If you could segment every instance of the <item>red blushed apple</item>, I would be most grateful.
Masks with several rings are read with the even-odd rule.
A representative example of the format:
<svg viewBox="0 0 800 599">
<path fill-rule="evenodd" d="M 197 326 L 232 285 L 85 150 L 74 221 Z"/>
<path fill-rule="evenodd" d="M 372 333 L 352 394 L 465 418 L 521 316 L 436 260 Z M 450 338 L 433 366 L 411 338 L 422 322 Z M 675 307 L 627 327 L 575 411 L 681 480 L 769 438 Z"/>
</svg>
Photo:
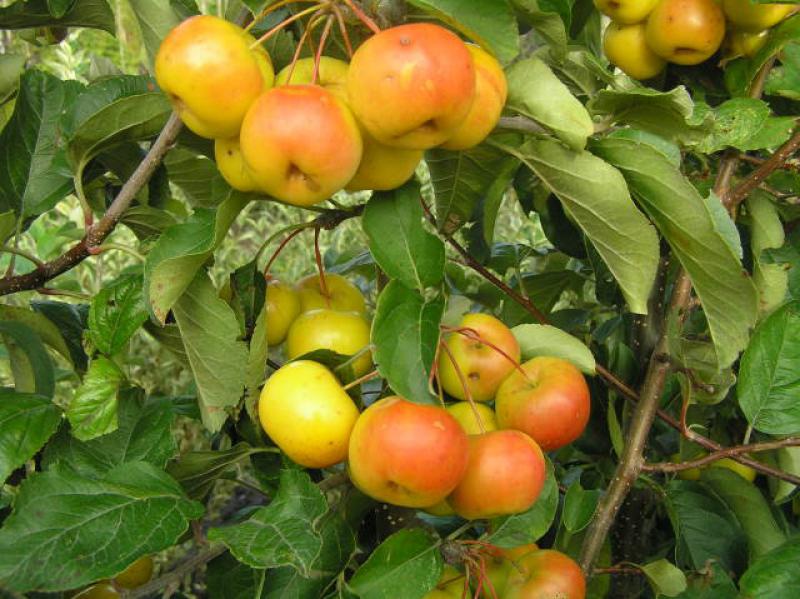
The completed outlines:
<svg viewBox="0 0 800 599">
<path fill-rule="evenodd" d="M 353 483 L 366 494 L 378 500 L 404 507 L 427 507 L 442 501 L 458 484 L 466 469 L 469 452 L 468 438 L 459 424 L 446 410 L 433 406 L 416 404 L 397 396 L 391 396 L 380 400 L 366 409 L 358 419 L 350 437 L 349 454 L 349 471 Z"/>
<path fill-rule="evenodd" d="M 520 430 L 534 439 L 544 451 L 552 451 L 572 442 L 582 434 L 588 422 L 590 413 L 590 395 L 588 386 L 582 373 L 568 361 L 552 357 L 537 357 L 522 364 L 521 369 L 524 374 L 516 369 L 501 385 L 494 400 L 499 428 Z"/>
<path fill-rule="evenodd" d="M 470 436 L 469 460 L 464 477 L 447 500 L 457 514 L 467 519 L 488 518 L 523 512 L 531 507 L 539 496 L 544 485 L 546 470 L 545 461 L 541 450 L 534 440 L 523 433 L 513 430 L 503 430 Z"/>
<path fill-rule="evenodd" d="M 586 594 L 586 582 L 582 570 L 576 562 L 563 553 L 553 550 L 539 550 L 528 554 L 516 561 L 518 568 L 511 568 L 502 599 L 584 599 Z"/>
</svg>

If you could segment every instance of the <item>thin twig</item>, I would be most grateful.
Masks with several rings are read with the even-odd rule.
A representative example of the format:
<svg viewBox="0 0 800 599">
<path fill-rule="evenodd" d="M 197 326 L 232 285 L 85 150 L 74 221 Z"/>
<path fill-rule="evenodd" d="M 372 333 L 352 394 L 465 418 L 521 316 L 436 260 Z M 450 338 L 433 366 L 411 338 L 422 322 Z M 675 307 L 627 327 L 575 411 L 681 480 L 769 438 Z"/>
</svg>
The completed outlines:
<svg viewBox="0 0 800 599">
<path fill-rule="evenodd" d="M 729 458 L 742 454 L 763 452 L 788 447 L 793 447 L 800 446 L 800 438 L 794 437 L 785 439 L 774 441 L 749 444 L 726 448 L 693 460 L 678 463 L 666 462 L 646 464 L 642 466 L 642 471 L 661 472 L 677 472 L 694 468 L 699 468 L 722 459 Z"/>
<path fill-rule="evenodd" d="M 45 262 L 41 260 L 37 257 L 30 253 L 26 251 L 13 246 L 3 245 L 0 249 L 0 253 L 8 253 L 25 258 L 32 263 L 38 268 L 44 268 Z"/>
<path fill-rule="evenodd" d="M 215 558 L 223 554 L 228 549 L 222 544 L 206 548 L 201 551 L 197 551 L 180 562 L 170 571 L 133 590 L 121 594 L 123 599 L 134 599 L 143 598 L 153 594 L 173 584 L 179 583 L 188 574 L 198 569 Z"/>
</svg>

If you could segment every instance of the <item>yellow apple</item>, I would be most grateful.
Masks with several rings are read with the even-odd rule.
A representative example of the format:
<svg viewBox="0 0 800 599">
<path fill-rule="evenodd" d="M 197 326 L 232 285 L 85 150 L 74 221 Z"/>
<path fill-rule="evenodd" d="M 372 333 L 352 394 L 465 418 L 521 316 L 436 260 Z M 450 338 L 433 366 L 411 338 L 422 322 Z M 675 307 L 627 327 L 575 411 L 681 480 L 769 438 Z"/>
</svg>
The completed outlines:
<svg viewBox="0 0 800 599">
<path fill-rule="evenodd" d="M 114 582 L 119 586 L 126 589 L 132 589 L 140 587 L 151 579 L 153 573 L 154 565 L 152 557 L 147 554 L 132 563 L 122 572 L 114 577 Z"/>
<path fill-rule="evenodd" d="M 646 41 L 653 52 L 669 62 L 684 65 L 696 65 L 710 58 L 721 45 L 725 32 L 725 17 L 718 3 L 714 0 L 660 0 L 648 18 L 646 28 Z"/>
<path fill-rule="evenodd" d="M 609 17 L 616 23 L 624 25 L 628 25 L 638 23 L 644 21 L 653 9 L 659 0 L 594 0 L 594 3 L 598 10 Z"/>
<path fill-rule="evenodd" d="M 470 44 L 466 46 L 472 55 L 475 66 L 476 76 L 475 98 L 471 108 L 464 122 L 458 126 L 454 133 L 441 147 L 452 150 L 463 150 L 471 148 L 482 142 L 496 126 L 498 122 L 507 98 L 507 81 L 502 66 L 494 57 L 478 46 Z"/>
<path fill-rule="evenodd" d="M 347 457 L 349 439 L 359 413 L 354 403 L 331 372 L 321 364 L 306 360 L 299 360 L 285 365 L 272 374 L 261 392 L 258 408 L 260 422 L 266 433 L 287 456 L 300 465 L 311 468 L 324 468 L 339 463 Z"/>
<path fill-rule="evenodd" d="M 465 583 L 466 585 L 466 577 L 464 573 L 460 572 L 446 563 L 436 587 L 422 598 L 425 599 L 452 599 L 454 598 L 461 599 L 463 594 Z"/>
<path fill-rule="evenodd" d="M 360 352 L 365 352 L 352 363 L 354 374 L 358 377 L 368 373 L 372 365 L 371 352 L 365 351 L 370 342 L 370 325 L 358 312 L 345 312 L 328 309 L 318 309 L 305 312 L 299 315 L 290 326 L 287 337 L 286 350 L 288 359 L 294 359 L 317 350 L 329 350 L 345 356 L 352 356 Z"/>
<path fill-rule="evenodd" d="M 347 100 L 346 83 L 349 66 L 345 61 L 326 56 L 321 56 L 316 84 L 327 89 L 344 101 Z M 285 67 L 276 75 L 275 85 L 302 84 L 311 84 L 313 79 L 313 73 L 315 62 L 315 57 L 301 58 L 296 62 L 293 70 L 291 64 Z"/>
<path fill-rule="evenodd" d="M 735 58 L 741 56 L 750 58 L 754 56 L 766 43 L 769 33 L 767 30 L 757 32 L 739 31 L 733 30 L 728 32 L 725 45 L 727 58 Z"/>
<path fill-rule="evenodd" d="M 101 582 L 92 585 L 72 596 L 72 599 L 119 599 L 121 595 L 110 582 Z"/>
<path fill-rule="evenodd" d="M 468 435 L 473 435 L 496 430 L 498 427 L 495 413 L 493 409 L 485 404 L 477 403 L 473 406 L 468 401 L 453 403 L 446 408 L 450 413 L 459 423 Z M 482 431 L 478 419 L 483 426 Z"/>
<path fill-rule="evenodd" d="M 261 95 L 248 110 L 241 127 L 240 140 L 242 154 L 255 182 L 263 191 L 284 202 L 299 206 L 309 206 L 328 199 L 352 179 L 361 161 L 363 146 L 357 123 L 346 104 L 335 95 L 322 87 L 309 85 L 289 85 L 274 88 Z"/>
<path fill-rule="evenodd" d="M 665 67 L 666 61 L 651 50 L 646 41 L 646 27 L 644 23 L 640 23 L 629 25 L 619 25 L 612 22 L 607 28 L 604 35 L 603 44 L 604 52 L 609 61 L 632 78 L 639 80 L 649 79 L 659 74 Z"/>
<path fill-rule="evenodd" d="M 229 185 L 235 189 L 244 192 L 255 192 L 259 191 L 258 186 L 243 159 L 238 137 L 227 139 L 217 139 L 215 142 L 215 157 L 217 166 L 222 176 Z"/>
<path fill-rule="evenodd" d="M 301 307 L 301 312 L 324 308 L 347 312 L 352 311 L 362 314 L 366 314 L 366 306 L 364 297 L 358 287 L 339 274 L 325 274 L 325 286 L 327 290 L 327 295 L 323 294 L 322 286 L 318 274 L 311 274 L 301 279 L 296 286 L 299 296 Z"/>
<path fill-rule="evenodd" d="M 773 27 L 798 9 L 796 4 L 783 4 L 779 3 L 759 4 L 746 0 L 722 0 L 722 5 L 725 15 L 732 25 L 739 30 L 753 32 L 758 32 Z"/>
<path fill-rule="evenodd" d="M 155 73 L 158 84 L 165 91 L 181 119 L 192 131 L 206 138 L 231 138 L 237 136 L 245 114 L 257 97 L 272 86 L 274 77 L 271 63 L 265 50 L 259 46 L 251 50 L 254 39 L 241 28 L 225 20 L 210 15 L 198 15 L 185 20 L 170 32 L 160 45 L 155 61 Z"/>
<path fill-rule="evenodd" d="M 300 313 L 300 301 L 298 293 L 292 286 L 274 279 L 268 282 L 266 293 L 266 311 L 267 345 L 275 346 L 283 342 L 291 325 Z"/>
<path fill-rule="evenodd" d="M 724 458 L 711 463 L 709 467 L 724 468 L 734 472 L 746 480 L 752 482 L 755 480 L 757 473 L 754 469 L 746 465 L 740 463 L 730 458 Z"/>
</svg>

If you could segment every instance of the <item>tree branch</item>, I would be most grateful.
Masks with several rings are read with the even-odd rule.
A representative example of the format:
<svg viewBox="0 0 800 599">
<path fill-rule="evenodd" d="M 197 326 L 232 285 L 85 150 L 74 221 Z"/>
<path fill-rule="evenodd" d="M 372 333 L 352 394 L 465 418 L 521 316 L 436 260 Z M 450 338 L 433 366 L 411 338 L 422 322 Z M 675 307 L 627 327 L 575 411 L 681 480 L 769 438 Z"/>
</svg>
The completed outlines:
<svg viewBox="0 0 800 599">
<path fill-rule="evenodd" d="M 84 238 L 60 256 L 51 261 L 38 265 L 36 269 L 26 274 L 11 276 L 0 279 L 0 296 L 43 287 L 46 282 L 75 267 L 91 254 L 92 249 L 100 244 L 112 231 L 137 194 L 149 180 L 175 141 L 182 125 L 177 115 L 173 113 L 143 160 L 123 186 L 101 219 L 88 229 Z"/>
<path fill-rule="evenodd" d="M 179 563 L 170 571 L 160 576 L 133 590 L 127 592 L 121 593 L 122 599 L 137 599 L 146 597 L 155 593 L 173 584 L 179 583 L 188 574 L 198 569 L 215 558 L 223 554 L 228 548 L 221 544 L 203 549 L 192 554 Z"/>
<path fill-rule="evenodd" d="M 755 453 L 769 451 L 786 447 L 791 447 L 800 446 L 800 438 L 793 437 L 782 440 L 750 444 L 732 447 L 723 449 L 694 460 L 677 463 L 665 462 L 659 463 L 645 464 L 641 467 L 643 471 L 658 472 L 677 472 L 694 468 L 698 468 L 722 459 L 748 453 Z"/>
</svg>

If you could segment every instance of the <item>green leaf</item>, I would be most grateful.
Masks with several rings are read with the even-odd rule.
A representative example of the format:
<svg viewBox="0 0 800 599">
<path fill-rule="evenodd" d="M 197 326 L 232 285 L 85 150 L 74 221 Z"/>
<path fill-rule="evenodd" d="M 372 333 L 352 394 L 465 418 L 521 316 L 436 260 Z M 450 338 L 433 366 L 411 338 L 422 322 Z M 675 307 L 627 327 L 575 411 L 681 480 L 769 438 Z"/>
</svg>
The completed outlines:
<svg viewBox="0 0 800 599">
<path fill-rule="evenodd" d="M 567 215 L 577 224 L 594 246 L 618 282 L 631 312 L 643 314 L 647 312 L 647 300 L 654 281 L 659 259 L 658 238 L 652 226 L 633 203 L 622 175 L 609 164 L 587 152 L 573 152 L 554 141 L 530 139 L 518 150 L 512 150 L 560 199 Z"/>
<path fill-rule="evenodd" d="M 182 20 L 176 12 L 172 2 L 166 2 L 162 0 L 128 0 L 138 20 L 147 53 L 150 67 L 154 64 L 155 56 L 162 41 L 173 27 L 177 25 Z"/>
<path fill-rule="evenodd" d="M 54 17 L 59 18 L 63 17 L 72 4 L 73 4 L 74 0 L 47 0 L 47 5 L 50 12 Z"/>
<path fill-rule="evenodd" d="M 167 154 L 164 163 L 170 176 L 170 181 L 182 189 L 187 195 L 190 202 L 193 206 L 205 208 L 214 208 L 225 198 L 230 195 L 233 191 L 229 185 L 220 174 L 215 162 L 206 156 L 196 151 L 179 145 Z"/>
<path fill-rule="evenodd" d="M 474 219 L 477 208 L 482 200 L 502 195 L 508 183 L 507 178 L 518 164 L 517 159 L 490 145 L 485 143 L 469 150 L 456 152 L 433 148 L 426 153 L 425 159 L 430 171 L 435 197 L 438 227 L 446 234 L 453 234 L 464 224 Z M 493 137 L 493 139 L 509 139 L 506 135 Z"/>
<path fill-rule="evenodd" d="M 112 469 L 127 462 L 147 462 L 161 470 L 178 449 L 171 430 L 174 414 L 169 400 L 151 398 L 146 401 L 140 401 L 136 393 L 123 393 L 118 409 L 118 427 L 116 431 L 85 442 L 61 432 L 48 447 L 45 456 L 45 461 L 63 470 L 68 470 L 88 478 L 97 478 Z"/>
<path fill-rule="evenodd" d="M 124 379 L 124 375 L 117 365 L 109 359 L 102 357 L 98 357 L 91 362 L 83 381 L 76 391 L 65 413 L 72 427 L 72 433 L 78 440 L 87 441 L 99 436 L 112 432 L 117 429 L 118 424 L 117 415 L 117 394 Z"/>
<path fill-rule="evenodd" d="M 589 374 L 595 374 L 595 358 L 587 346 L 575 337 L 558 328 L 548 325 L 524 324 L 513 327 L 512 332 L 520 345 L 522 360 L 526 361 L 538 356 L 551 356 L 561 358 L 570 361 L 583 372 Z"/>
<path fill-rule="evenodd" d="M 677 597 L 681 599 L 737 599 L 738 593 L 736 586 L 733 582 L 728 574 L 719 563 L 711 562 L 707 567 L 697 573 L 689 575 L 687 591 Z"/>
<path fill-rule="evenodd" d="M 230 553 L 227 552 L 209 562 L 206 577 L 207 591 L 209 599 L 261 599 L 264 586 L 266 570 L 262 569 L 254 569 L 236 560 Z"/>
<path fill-rule="evenodd" d="M 766 263 L 762 260 L 762 253 L 766 250 L 781 248 L 786 240 L 783 225 L 777 208 L 766 192 L 757 189 L 750 193 L 746 201 L 747 213 L 747 221 L 750 227 L 751 237 L 751 249 L 753 260 L 753 279 L 759 293 L 759 311 L 761 315 L 767 314 L 780 305 L 785 299 L 788 287 L 789 274 L 785 268 L 778 264 Z"/>
<path fill-rule="evenodd" d="M 382 543 L 356 572 L 347 584 L 347 588 L 361 599 L 421 599 L 429 591 L 435 587 L 442 571 L 442 559 L 438 549 L 439 543 L 427 532 L 421 529 L 405 529 L 393 534 Z"/>
<path fill-rule="evenodd" d="M 35 395 L 13 393 L 3 389 L 0 393 L 0 430 L 4 431 L 0 438 L 0 484 L 4 483 L 7 478 L 12 472 L 34 456 L 44 445 L 56 430 L 61 420 L 61 411 L 49 398 Z"/>
<path fill-rule="evenodd" d="M 11 210 L 24 217 L 33 217 L 49 210 L 71 190 L 72 180 L 64 153 L 59 144 L 58 122 L 64 109 L 70 105 L 81 86 L 75 82 L 67 83 L 38 70 L 29 70 L 22 77 L 13 115 L 0 134 L 0 212 Z M 20 6 L 23 2 L 18 2 L 13 6 Z"/>
<path fill-rule="evenodd" d="M 782 96 L 795 101 L 800 101 L 800 44 L 796 43 L 789 43 L 783 50 L 781 58 L 781 65 L 775 67 L 770 71 L 765 88 L 765 94 L 770 95 Z M 0 87 L 0 96 L 2 93 L 2 87 Z"/>
<path fill-rule="evenodd" d="M 731 147 L 743 149 L 747 142 L 765 126 L 770 115 L 770 107 L 766 102 L 752 98 L 734 98 L 723 103 L 715 109 L 715 120 L 712 130 L 697 147 L 699 151 L 710 154 Z"/>
<path fill-rule="evenodd" d="M 7 99 L 17 88 L 19 84 L 19 78 L 24 70 L 26 60 L 23 55 L 7 53 L 0 55 L 0 104 Z"/>
<path fill-rule="evenodd" d="M 519 53 L 519 35 L 515 16 L 507 0 L 473 0 L 468 3 L 458 0 L 409 0 L 409 4 L 418 7 L 459 31 L 472 40 L 476 42 L 493 54 L 503 63 L 511 62 Z"/>
<path fill-rule="evenodd" d="M 72 362 L 72 355 L 63 336 L 56 325 L 45 316 L 35 311 L 20 307 L 8 305 L 0 305 L 0 321 L 12 321 L 22 323 L 34 331 L 44 343 L 56 351 L 69 362 Z"/>
<path fill-rule="evenodd" d="M 800 537 L 795 537 L 754 562 L 742 576 L 740 580 L 741 599 L 788 599 L 800 593 Z"/>
<path fill-rule="evenodd" d="M 257 406 L 261 388 L 266 378 L 266 368 L 269 350 L 267 339 L 267 305 L 265 302 L 256 320 L 250 341 L 249 348 L 247 370 L 245 384 L 245 407 L 248 414 L 255 423 L 258 419 Z"/>
<path fill-rule="evenodd" d="M 703 470 L 701 476 L 702 482 L 710 487 L 726 504 L 736 517 L 748 540 L 748 546 L 751 560 L 759 557 L 785 542 L 786 536 L 777 523 L 766 500 L 756 486 L 738 474 L 725 468 L 714 467 Z"/>
<path fill-rule="evenodd" d="M 33 393 L 51 398 L 55 390 L 55 376 L 53 364 L 40 338 L 32 328 L 20 322 L 8 321 L 0 321 L 0 337 L 4 342 L 9 355 L 16 391 L 22 393 Z"/>
<path fill-rule="evenodd" d="M 492 519 L 491 533 L 484 540 L 500 547 L 511 548 L 536 542 L 549 530 L 554 520 L 559 502 L 559 493 L 552 463 L 546 457 L 546 477 L 544 486 L 538 499 L 530 509 L 523 513 Z"/>
<path fill-rule="evenodd" d="M 89 307 L 85 304 L 72 304 L 64 302 L 50 301 L 35 301 L 30 303 L 34 311 L 43 315 L 57 327 L 68 348 L 72 364 L 81 372 L 85 371 L 88 363 L 88 359 L 83 348 L 83 331 Z"/>
<path fill-rule="evenodd" d="M 240 327 L 230 306 L 218 297 L 216 290 L 205 272 L 200 272 L 192 283 L 174 306 L 174 313 L 197 388 L 199 404 L 205 426 L 212 432 L 218 431 L 227 417 L 226 409 L 236 406 L 241 398 L 245 382 L 248 356 L 246 344 L 239 340 Z"/>
<path fill-rule="evenodd" d="M 111 284 L 103 287 L 99 293 L 93 298 L 88 317 L 89 333 L 94 344 L 100 352 L 112 357 L 122 350 L 131 337 L 147 319 L 148 315 L 142 294 L 142 277 L 138 275 L 124 275 Z"/>
<path fill-rule="evenodd" d="M 537 58 L 528 58 L 514 64 L 508 71 L 508 92 L 507 109 L 534 120 L 553 132 L 556 136 L 573 150 L 581 150 L 585 147 L 587 139 L 594 133 L 594 125 L 590 116 L 586 109 L 543 61 Z"/>
<path fill-rule="evenodd" d="M 777 450 L 776 455 L 777 464 L 781 471 L 787 472 L 796 476 L 800 474 L 800 447 L 785 447 Z M 774 490 L 774 497 L 773 502 L 778 505 L 790 500 L 794 497 L 798 487 L 790 482 L 779 480 L 771 481 L 775 486 L 770 485 Z"/>
<path fill-rule="evenodd" d="M 602 490 L 585 490 L 581 485 L 580 481 L 576 480 L 571 484 L 567 490 L 564 501 L 563 514 L 563 522 L 566 529 L 571 533 L 575 533 L 584 529 L 590 522 L 602 494 Z"/>
<path fill-rule="evenodd" d="M 440 296 L 429 300 L 395 280 L 390 282 L 383 290 L 379 296 L 372 328 L 371 341 L 375 346 L 374 359 L 378 370 L 396 393 L 411 401 L 419 403 L 435 403 L 434 399 L 428 387 L 428 376 L 432 366 L 439 337 L 439 326 L 445 307 L 444 299 Z"/>
<path fill-rule="evenodd" d="M 796 367 L 800 358 L 800 302 L 794 301 L 777 310 L 758 326 L 748 347 L 742 356 L 737 387 L 737 395 L 740 407 L 748 421 L 756 430 L 775 435 L 800 433 L 800 404 L 797 399 L 800 388 L 800 370 Z"/>
<path fill-rule="evenodd" d="M 606 138 L 593 145 L 593 150 L 616 166 L 621 169 L 636 197 L 669 243 L 673 252 L 690 276 L 695 290 L 702 304 L 717 353 L 718 366 L 723 369 L 731 364 L 748 342 L 750 329 L 756 321 L 758 299 L 756 287 L 745 272 L 730 243 L 726 238 L 726 231 L 718 226 L 714 213 L 689 181 L 658 149 L 648 143 L 616 138 Z"/>
<path fill-rule="evenodd" d="M 423 227 L 424 214 L 420 202 L 420 190 L 417 184 L 411 183 L 391 192 L 379 192 L 374 194 L 365 208 L 362 220 L 362 225 L 368 238 L 370 251 L 381 268 L 390 278 L 398 280 L 407 287 L 422 291 L 426 288 L 438 285 L 444 277 L 445 251 L 443 242 L 437 237 L 427 232 Z"/>
<path fill-rule="evenodd" d="M 524 274 L 522 278 L 522 287 L 528 297 L 536 307 L 545 313 L 549 313 L 565 291 L 571 290 L 579 293 L 586 281 L 572 270 L 556 270 L 537 274 Z M 522 323 L 528 323 L 535 322 L 535 318 L 523 307 L 508 298 L 504 300 L 501 319 L 507 326 L 514 327 Z M 519 288 L 519 284 L 515 284 L 514 288 Z"/>
<path fill-rule="evenodd" d="M 238 560 L 255 568 L 270 568 L 282 566 L 291 566 L 304 576 L 311 575 L 313 563 L 321 551 L 322 543 L 319 527 L 328 507 L 324 495 L 305 472 L 295 469 L 286 469 L 281 473 L 279 490 L 270 504 L 259 509 L 247 520 L 231 526 L 212 528 L 209 532 L 209 539 L 222 541 Z"/>
<path fill-rule="evenodd" d="M 182 454 L 179 458 L 168 465 L 167 472 L 180 483 L 187 495 L 190 499 L 203 500 L 212 489 L 216 481 L 232 467 L 251 455 L 261 452 L 262 450 L 252 447 L 245 443 L 239 443 L 226 450 L 196 450 Z"/>
<path fill-rule="evenodd" d="M 545 40 L 556 57 L 563 58 L 567 51 L 568 35 L 563 21 L 560 15 L 552 10 L 548 10 L 545 2 L 538 0 L 511 0 L 512 5 L 520 15 L 520 20 L 528 24 Z"/>
<path fill-rule="evenodd" d="M 674 565 L 665 559 L 661 559 L 638 567 L 644 573 L 657 596 L 677 597 L 687 589 L 686 575 Z"/>
<path fill-rule="evenodd" d="M 101 478 L 91 479 L 60 471 L 38 473 L 24 482 L 16 499 L 14 513 L 6 519 L 0 532 L 0 585 L 17 592 L 66 590 L 118 574 L 140 556 L 156 553 L 173 545 L 187 529 L 189 520 L 199 518 L 203 513 L 202 505 L 186 499 L 179 485 L 167 475 L 150 464 L 134 461 L 117 467 Z"/>
<path fill-rule="evenodd" d="M 169 311 L 194 279 L 196 273 L 222 241 L 231 225 L 248 201 L 247 197 L 237 192 L 232 194 L 215 210 L 198 208 L 186 222 L 172 226 L 165 231 L 147 255 L 145 266 L 145 288 L 151 309 L 155 317 L 163 324 Z"/>
<path fill-rule="evenodd" d="M 51 14 L 47 0 L 26 0 L 14 2 L 10 6 L 0 9 L 0 29 L 24 29 L 36 27 L 49 27 L 53 26 L 70 27 L 90 27 L 105 30 L 113 35 L 115 31 L 115 22 L 113 13 L 106 0 L 78 0 L 71 3 L 71 7 L 58 19 Z"/>
</svg>

